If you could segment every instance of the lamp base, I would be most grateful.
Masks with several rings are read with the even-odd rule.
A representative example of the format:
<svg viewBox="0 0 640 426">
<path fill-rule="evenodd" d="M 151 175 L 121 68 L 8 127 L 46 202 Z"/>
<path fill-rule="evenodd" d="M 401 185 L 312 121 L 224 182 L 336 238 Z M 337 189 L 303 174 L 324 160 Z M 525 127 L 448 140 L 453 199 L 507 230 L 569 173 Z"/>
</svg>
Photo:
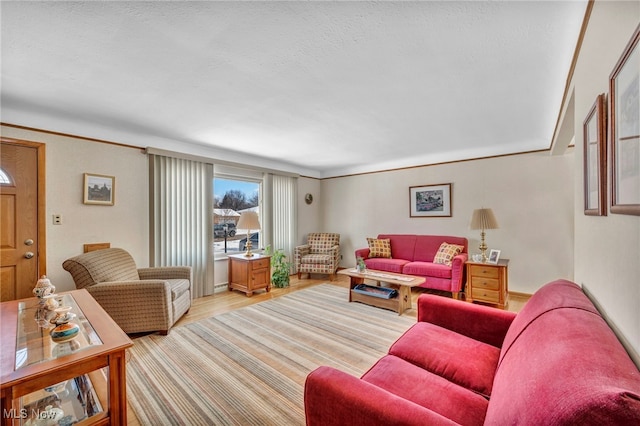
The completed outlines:
<svg viewBox="0 0 640 426">
<path fill-rule="evenodd" d="M 246 257 L 252 257 L 255 255 L 251 252 L 252 246 L 252 244 L 248 236 L 247 235 L 246 251 L 244 255 Z"/>
<path fill-rule="evenodd" d="M 482 263 L 486 263 L 488 259 L 486 255 L 487 246 L 485 242 L 485 234 L 484 230 L 482 230 L 481 235 L 481 243 L 479 247 L 482 257 Z"/>
</svg>

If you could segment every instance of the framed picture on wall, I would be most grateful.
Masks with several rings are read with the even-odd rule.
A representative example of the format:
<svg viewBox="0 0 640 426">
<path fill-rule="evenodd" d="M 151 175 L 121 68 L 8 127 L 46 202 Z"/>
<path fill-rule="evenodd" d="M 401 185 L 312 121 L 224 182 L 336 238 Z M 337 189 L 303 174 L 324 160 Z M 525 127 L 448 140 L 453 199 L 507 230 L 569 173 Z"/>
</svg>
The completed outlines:
<svg viewBox="0 0 640 426">
<path fill-rule="evenodd" d="M 583 127 L 584 149 L 584 214 L 588 215 L 605 216 L 607 213 L 606 194 L 607 189 L 606 184 L 606 107 L 606 94 L 600 94 L 584 120 Z"/>
<path fill-rule="evenodd" d="M 413 186 L 409 188 L 410 196 L 410 217 L 452 217 L 451 196 L 451 183 L 444 184 L 417 186 Z"/>
<path fill-rule="evenodd" d="M 638 43 L 640 36 L 640 26 L 639 24 L 609 78 L 610 92 L 610 112 L 611 140 L 610 146 L 611 158 L 611 212 L 621 214 L 640 215 L 640 49 Z"/>
<path fill-rule="evenodd" d="M 83 191 L 84 195 L 83 200 L 83 204 L 105 205 L 112 206 L 114 205 L 115 187 L 115 177 L 95 174 L 85 173 L 84 176 Z"/>
</svg>

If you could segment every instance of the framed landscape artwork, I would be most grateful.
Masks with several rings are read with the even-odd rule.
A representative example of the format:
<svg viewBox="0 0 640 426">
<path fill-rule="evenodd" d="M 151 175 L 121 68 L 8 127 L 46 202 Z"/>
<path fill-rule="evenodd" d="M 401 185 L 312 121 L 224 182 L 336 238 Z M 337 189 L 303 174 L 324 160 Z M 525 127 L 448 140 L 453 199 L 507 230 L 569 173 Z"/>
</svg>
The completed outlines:
<svg viewBox="0 0 640 426">
<path fill-rule="evenodd" d="M 451 183 L 443 184 L 419 186 L 413 186 L 409 188 L 410 196 L 410 217 L 451 217 L 452 213 L 451 200 Z"/>
<path fill-rule="evenodd" d="M 610 86 L 611 166 L 611 212 L 621 214 L 640 215 L 640 68 L 640 50 L 638 43 L 640 36 L 640 25 L 639 25 L 611 74 L 609 82 Z"/>
<path fill-rule="evenodd" d="M 83 192 L 84 196 L 83 200 L 84 204 L 107 205 L 111 206 L 114 205 L 115 183 L 115 177 L 111 176 L 85 173 L 84 176 Z"/>
<path fill-rule="evenodd" d="M 590 215 L 603 216 L 607 214 L 606 193 L 607 189 L 606 184 L 606 109 L 605 94 L 601 94 L 597 98 L 593 106 L 589 112 L 583 124 L 584 150 L 584 215 Z"/>
</svg>

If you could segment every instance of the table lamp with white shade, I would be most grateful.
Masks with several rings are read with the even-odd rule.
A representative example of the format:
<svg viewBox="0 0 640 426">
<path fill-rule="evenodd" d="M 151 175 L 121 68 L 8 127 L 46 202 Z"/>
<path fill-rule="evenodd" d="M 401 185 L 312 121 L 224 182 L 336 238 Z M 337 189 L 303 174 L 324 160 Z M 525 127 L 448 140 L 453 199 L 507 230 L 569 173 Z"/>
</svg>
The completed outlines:
<svg viewBox="0 0 640 426">
<path fill-rule="evenodd" d="M 251 253 L 252 243 L 251 244 L 250 234 L 252 230 L 257 231 L 261 229 L 258 214 L 252 211 L 247 211 L 241 213 L 239 220 L 236 226 L 240 230 L 244 229 L 247 233 L 247 237 L 245 257 L 252 257 L 254 253 Z"/>
</svg>

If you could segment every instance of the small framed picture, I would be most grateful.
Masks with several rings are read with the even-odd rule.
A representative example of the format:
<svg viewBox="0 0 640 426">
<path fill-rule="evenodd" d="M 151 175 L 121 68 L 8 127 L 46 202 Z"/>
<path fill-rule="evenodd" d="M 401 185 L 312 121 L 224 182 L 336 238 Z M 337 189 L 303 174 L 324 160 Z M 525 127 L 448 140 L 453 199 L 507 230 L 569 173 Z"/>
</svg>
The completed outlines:
<svg viewBox="0 0 640 426">
<path fill-rule="evenodd" d="M 488 258 L 487 263 L 496 264 L 498 263 L 500 256 L 501 251 L 496 249 L 491 249 Z"/>
<path fill-rule="evenodd" d="M 409 188 L 410 194 L 410 217 L 452 217 L 451 198 L 451 183 L 447 184 L 443 184 L 420 186 L 413 186 Z"/>
<path fill-rule="evenodd" d="M 115 184 L 115 177 L 113 176 L 100 175 L 96 174 L 84 173 L 84 187 L 83 194 L 84 192 L 83 204 L 103 205 L 114 206 Z"/>
</svg>

